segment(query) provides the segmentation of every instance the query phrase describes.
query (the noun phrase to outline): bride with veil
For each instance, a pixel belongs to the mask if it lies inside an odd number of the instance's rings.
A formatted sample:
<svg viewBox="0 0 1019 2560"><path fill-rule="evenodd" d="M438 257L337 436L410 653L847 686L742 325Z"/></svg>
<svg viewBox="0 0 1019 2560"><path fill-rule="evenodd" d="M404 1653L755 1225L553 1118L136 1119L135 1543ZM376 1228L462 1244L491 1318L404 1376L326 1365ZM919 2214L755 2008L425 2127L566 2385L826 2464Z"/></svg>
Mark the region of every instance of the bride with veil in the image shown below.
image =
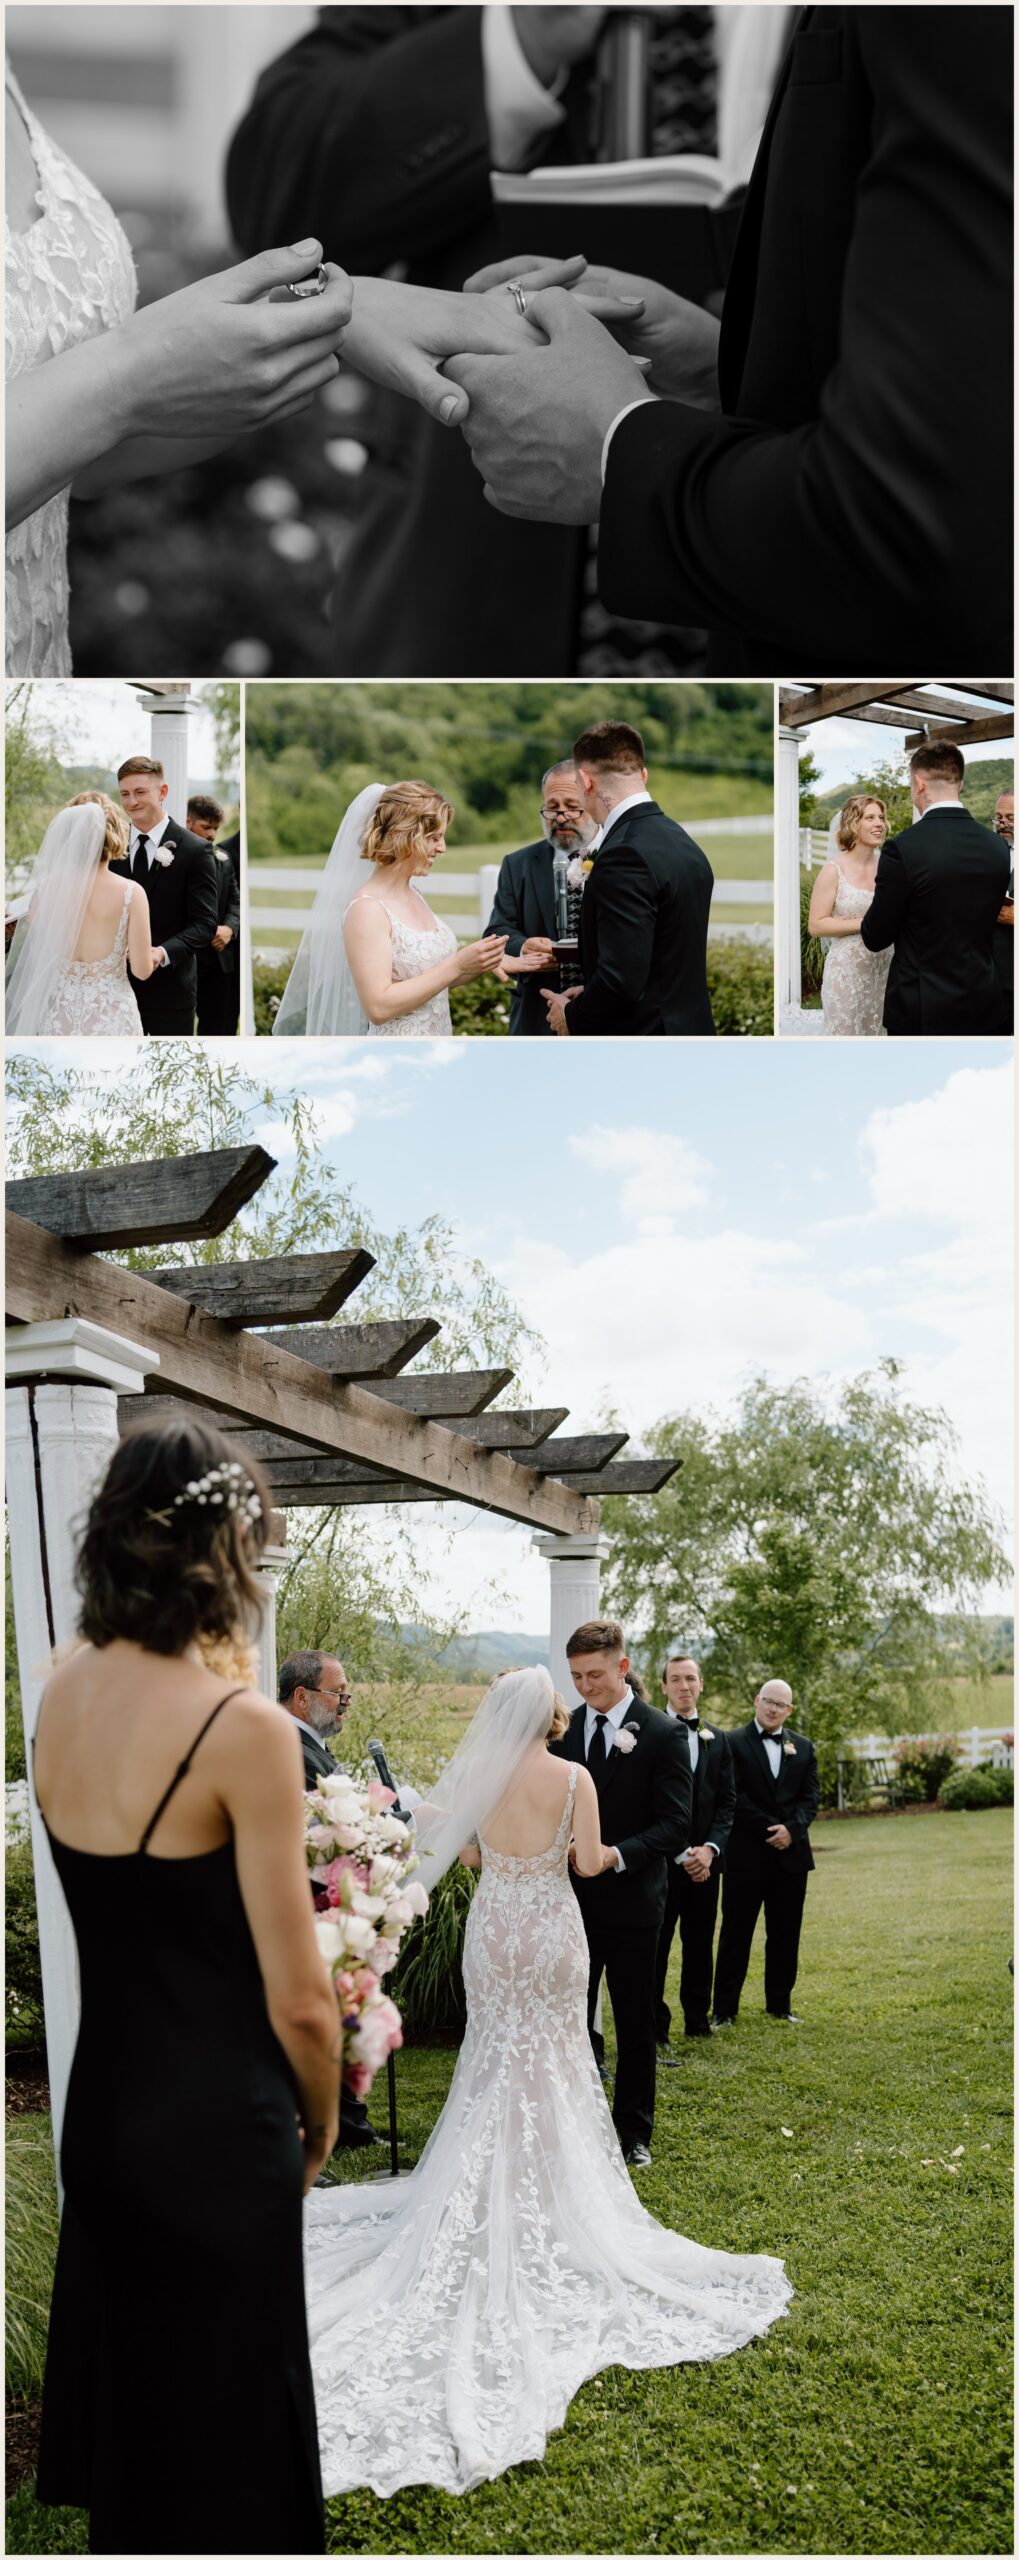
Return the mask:
<svg viewBox="0 0 1019 2560"><path fill-rule="evenodd" d="M445 831L455 812L439 792L418 781L368 785L347 808L333 843L311 915L273 1025L275 1036L452 1037L448 989L502 966L506 937L488 936L461 948L450 925L433 914L415 881L428 875L445 850ZM366 880L364 864L375 870Z"/></svg>
<svg viewBox="0 0 1019 2560"><path fill-rule="evenodd" d="M148 899L141 883L110 874L110 862L123 860L128 831L122 814L105 794L83 794L60 811L47 829L33 867L25 908L18 921L6 965L6 1033L44 1036L97 1035L142 1037L142 1021L127 971L141 981L152 975L153 957Z"/></svg>
<svg viewBox="0 0 1019 2560"><path fill-rule="evenodd" d="M786 2309L792 2290L777 2258L729 2255L669 2231L644 2210L629 2178L586 2030L588 1946L569 1874L570 1849L581 1874L598 1874L602 1861L597 1792L588 1769L547 1752L567 1719L547 1671L538 1667L497 1677L427 1803L414 1809L423 1883L430 1890L457 1856L481 1870L463 1941L468 2024L446 2103L413 2173L391 2185L314 2188L306 2199L306 2290L324 2489L330 2495L366 2486L382 2496L422 2482L459 2494L521 2461L540 2458L581 2384L614 2363L639 2371L727 2355L763 2333Z"/></svg>

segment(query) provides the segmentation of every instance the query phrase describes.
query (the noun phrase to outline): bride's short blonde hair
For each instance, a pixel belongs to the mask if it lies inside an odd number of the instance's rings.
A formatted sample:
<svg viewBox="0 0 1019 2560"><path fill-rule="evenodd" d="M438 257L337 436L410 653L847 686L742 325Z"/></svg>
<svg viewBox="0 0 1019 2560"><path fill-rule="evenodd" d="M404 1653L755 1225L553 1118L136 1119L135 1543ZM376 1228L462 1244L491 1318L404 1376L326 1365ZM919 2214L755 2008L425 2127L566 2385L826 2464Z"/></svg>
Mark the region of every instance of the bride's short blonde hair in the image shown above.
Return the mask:
<svg viewBox="0 0 1019 2560"><path fill-rule="evenodd" d="M836 832L837 843L842 851L850 852L858 839L860 824L864 812L868 806L875 805L881 810L886 829L888 825L888 817L885 803L876 792L858 792L851 795L842 808Z"/></svg>
<svg viewBox="0 0 1019 2560"><path fill-rule="evenodd" d="M106 828L99 859L103 864L124 858L129 842L129 828L126 816L107 794L95 788L78 794L69 801L68 806L95 804L103 810L106 818Z"/></svg>
<svg viewBox="0 0 1019 2560"><path fill-rule="evenodd" d="M422 852L428 838L441 833L451 823L455 813L453 806L436 790L415 779L392 785L384 791L369 822L361 857L383 866L394 865Z"/></svg>

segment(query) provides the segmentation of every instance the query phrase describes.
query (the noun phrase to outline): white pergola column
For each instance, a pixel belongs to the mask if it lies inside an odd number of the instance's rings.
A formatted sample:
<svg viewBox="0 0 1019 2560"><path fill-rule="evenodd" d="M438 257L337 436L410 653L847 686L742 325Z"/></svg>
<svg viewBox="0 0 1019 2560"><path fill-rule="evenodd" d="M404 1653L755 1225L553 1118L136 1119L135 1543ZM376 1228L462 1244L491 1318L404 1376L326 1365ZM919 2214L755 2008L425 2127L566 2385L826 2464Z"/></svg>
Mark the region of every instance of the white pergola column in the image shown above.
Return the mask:
<svg viewBox="0 0 1019 2560"><path fill-rule="evenodd" d="M800 928L799 767L800 733L779 723L777 735L776 772L776 843L778 876L777 963L779 1020L782 1025L801 1010L802 996Z"/></svg>
<svg viewBox="0 0 1019 2560"><path fill-rule="evenodd" d="M566 1652L567 1640L579 1625L600 1615L600 1570L610 1551L609 1540L602 1532L570 1536L540 1531L532 1536L532 1544L548 1561L550 1576L550 1615L549 1660L552 1679L571 1710L576 1700Z"/></svg>
<svg viewBox="0 0 1019 2560"><path fill-rule="evenodd" d="M278 1576L287 1559L285 1514L275 1512L271 1514L269 1539L263 1553L256 1578L263 1603L262 1615L257 1632L259 1655L259 1685L266 1698L275 1701L277 1697L277 1647L276 1620Z"/></svg>
<svg viewBox="0 0 1019 2560"><path fill-rule="evenodd" d="M79 2002L76 1954L72 1928L35 1795L32 1747L40 1703L55 1647L66 1645L76 1632L77 1610L74 1571L79 1536L92 1495L118 1444L117 1396L142 1392L146 1376L159 1366L157 1355L90 1322L74 1318L9 1328L5 1351L8 1520L12 1587L29 1790L31 1841L37 1902L54 2143L58 2153L68 2077L77 2031Z"/></svg>
<svg viewBox="0 0 1019 2560"><path fill-rule="evenodd" d="M140 691L135 698L150 720L150 755L163 765L168 788L166 809L181 824L185 823L189 789L187 721L191 707L190 688L181 687L178 692L162 694Z"/></svg>

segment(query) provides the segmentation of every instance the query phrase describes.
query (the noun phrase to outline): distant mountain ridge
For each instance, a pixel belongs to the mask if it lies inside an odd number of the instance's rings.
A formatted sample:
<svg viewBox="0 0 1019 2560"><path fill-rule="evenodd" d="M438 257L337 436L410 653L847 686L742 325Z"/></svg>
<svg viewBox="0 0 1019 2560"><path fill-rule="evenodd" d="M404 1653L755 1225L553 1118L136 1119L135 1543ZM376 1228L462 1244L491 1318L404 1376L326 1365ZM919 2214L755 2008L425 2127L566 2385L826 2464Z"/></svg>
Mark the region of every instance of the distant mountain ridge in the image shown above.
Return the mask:
<svg viewBox="0 0 1019 2560"><path fill-rule="evenodd" d="M442 1670L463 1681L493 1678L500 1670L525 1668L538 1663L548 1668L549 1654L547 1638L543 1636L488 1630L455 1638L438 1652L433 1655L428 1630L412 1623L400 1626L400 1637L412 1649L426 1651Z"/></svg>

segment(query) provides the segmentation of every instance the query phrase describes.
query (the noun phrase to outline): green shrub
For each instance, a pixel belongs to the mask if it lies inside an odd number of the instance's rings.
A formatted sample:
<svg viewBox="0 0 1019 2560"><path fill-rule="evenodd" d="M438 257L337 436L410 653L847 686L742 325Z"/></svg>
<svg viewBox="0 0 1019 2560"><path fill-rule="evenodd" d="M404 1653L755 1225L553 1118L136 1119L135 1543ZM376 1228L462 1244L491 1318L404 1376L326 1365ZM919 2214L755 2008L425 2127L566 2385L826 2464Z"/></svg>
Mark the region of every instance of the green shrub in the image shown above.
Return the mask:
<svg viewBox="0 0 1019 2560"><path fill-rule="evenodd" d="M481 977L450 989L450 1006L453 1034L460 1036L502 1036L508 1031L513 988L490 975Z"/></svg>
<svg viewBox="0 0 1019 2560"><path fill-rule="evenodd" d="M292 955L276 966L256 959L253 966L254 1018L253 1032L260 1037L271 1034L276 1013L292 967Z"/></svg>
<svg viewBox="0 0 1019 2560"><path fill-rule="evenodd" d="M772 1037L774 1029L774 962L771 947L740 941L709 941L707 953L707 980L716 1032L723 1037Z"/></svg>
<svg viewBox="0 0 1019 2560"><path fill-rule="evenodd" d="M431 1892L428 1911L423 1920L412 1927L389 1986L403 2019L405 2039L409 2042L459 2041L467 2020L462 1971L463 1935L476 1881L475 1872L455 1863Z"/></svg>
<svg viewBox="0 0 1019 2560"><path fill-rule="evenodd" d="M32 2049L44 2043L43 1998L33 1866L30 1846L27 1842L8 1850L6 1872L5 1937L5 2026L7 2047Z"/></svg>
<svg viewBox="0 0 1019 2560"><path fill-rule="evenodd" d="M1014 1771L1010 1768L1001 1768L982 1763L978 1772L989 1779L994 1789L996 1801L1002 1804L1011 1805L1014 1801Z"/></svg>
<svg viewBox="0 0 1019 2560"><path fill-rule="evenodd" d="M893 1754L898 1773L899 1789L905 1801L935 1801L958 1759L960 1746L952 1735L941 1735L930 1739L907 1737L896 1744Z"/></svg>
<svg viewBox="0 0 1019 2560"><path fill-rule="evenodd" d="M10 2118L6 2130L6 2266L7 2312L5 2379L8 2392L21 2399L34 2398L41 2390L58 2230L55 2170L50 2116L42 2114Z"/></svg>
<svg viewBox="0 0 1019 2560"><path fill-rule="evenodd" d="M955 1772L945 1780L940 1796L941 1805L947 1810L974 1810L994 1806L1002 1801L994 1781L1000 1773L978 1768Z"/></svg>
<svg viewBox="0 0 1019 2560"><path fill-rule="evenodd" d="M802 1001L804 1005L819 1004L822 974L829 943L810 934L808 920L812 890L817 874L814 869L800 869L800 916Z"/></svg>
<svg viewBox="0 0 1019 2560"><path fill-rule="evenodd" d="M839 1746L833 1742L818 1742L815 1747L819 1773L821 1806L828 1810L837 1809L839 1798ZM846 1752L842 1762L842 1798L844 1807L863 1804L869 1796L870 1784L865 1764L852 1753Z"/></svg>

